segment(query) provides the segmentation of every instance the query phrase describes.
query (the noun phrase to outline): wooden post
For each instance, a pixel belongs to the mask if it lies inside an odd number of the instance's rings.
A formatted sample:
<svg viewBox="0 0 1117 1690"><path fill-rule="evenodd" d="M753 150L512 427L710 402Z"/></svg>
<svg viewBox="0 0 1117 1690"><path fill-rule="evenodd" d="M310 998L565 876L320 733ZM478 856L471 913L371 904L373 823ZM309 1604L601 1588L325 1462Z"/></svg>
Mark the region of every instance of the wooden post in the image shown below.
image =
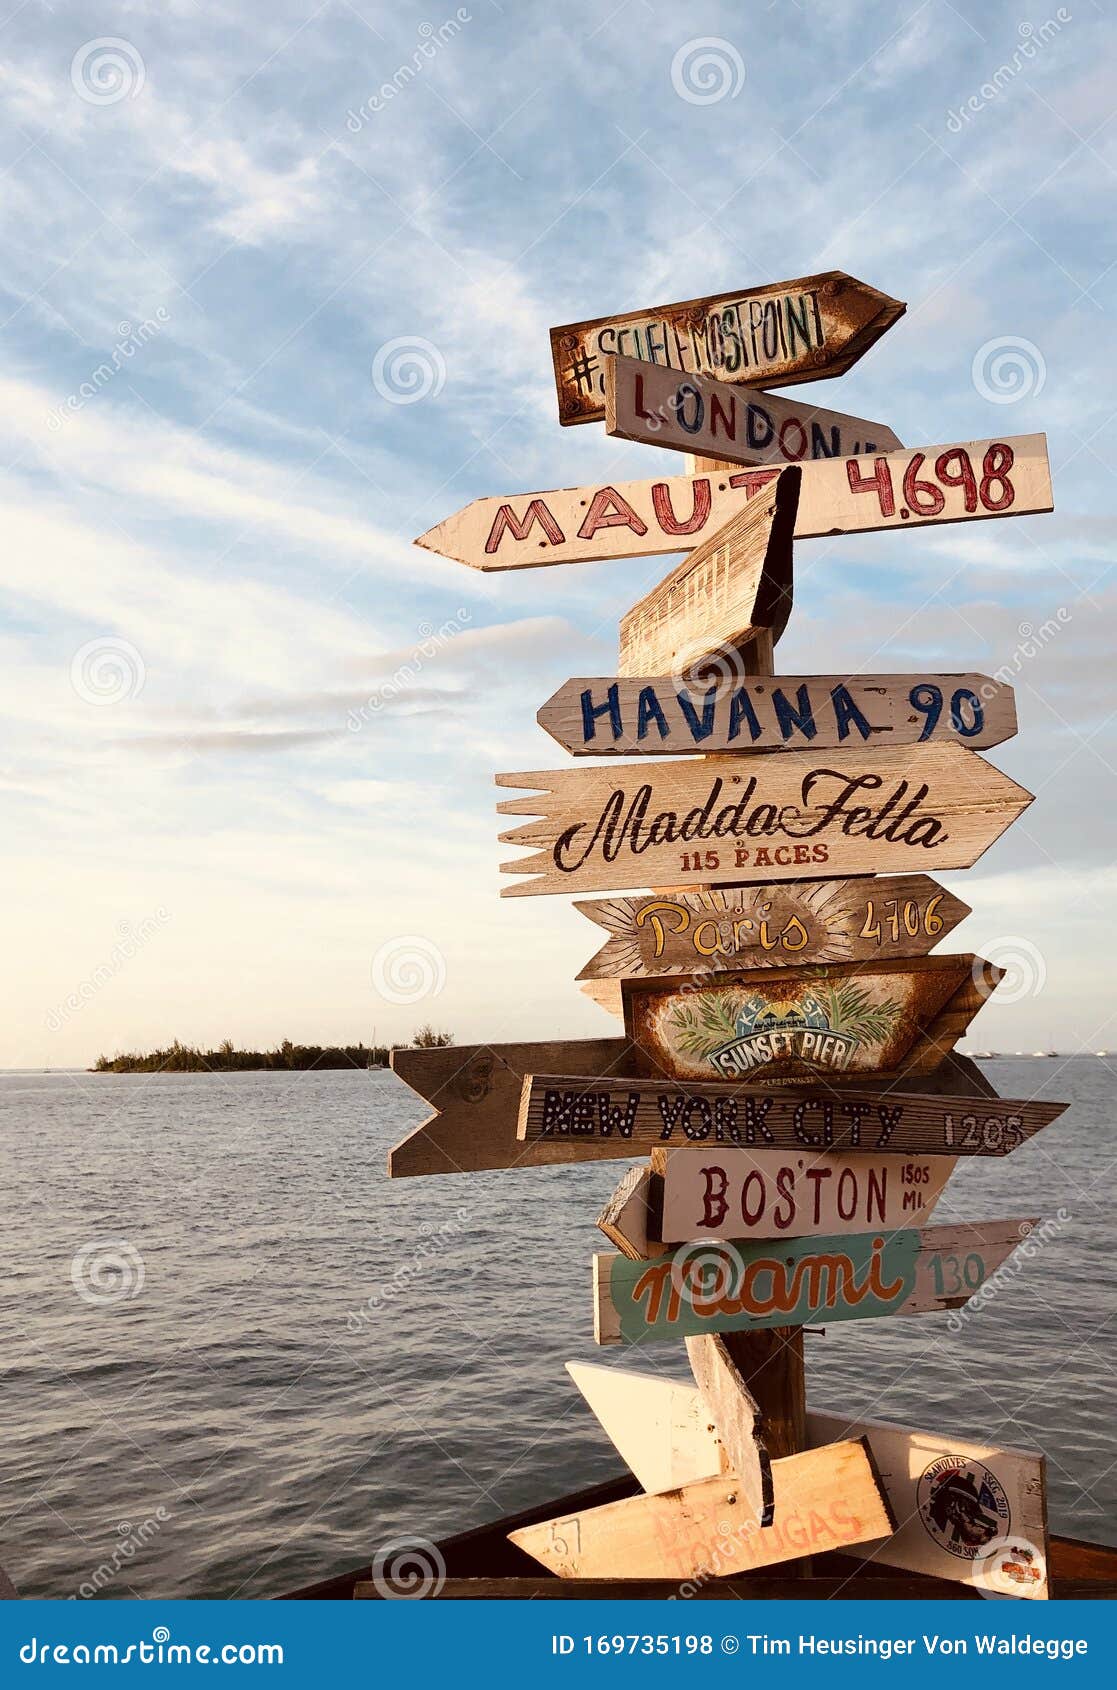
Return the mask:
<svg viewBox="0 0 1117 1690"><path fill-rule="evenodd" d="M804 1351L804 1328L784 1327L745 1332L725 1332L721 1337L732 1360L761 1411L760 1428L769 1457L777 1459L800 1452L806 1448L806 1401Z"/></svg>
<svg viewBox="0 0 1117 1690"><path fill-rule="evenodd" d="M726 1349L761 1411L760 1430L769 1456L774 1459L796 1454L806 1448L806 1397L803 1328L791 1327L722 1334ZM772 638L769 632L746 647L744 657L746 674L761 676L774 674L774 655ZM687 454L687 472L692 475L725 471L735 473L736 467L717 459ZM811 1565L806 1558L789 1566L789 1573L807 1576Z"/></svg>

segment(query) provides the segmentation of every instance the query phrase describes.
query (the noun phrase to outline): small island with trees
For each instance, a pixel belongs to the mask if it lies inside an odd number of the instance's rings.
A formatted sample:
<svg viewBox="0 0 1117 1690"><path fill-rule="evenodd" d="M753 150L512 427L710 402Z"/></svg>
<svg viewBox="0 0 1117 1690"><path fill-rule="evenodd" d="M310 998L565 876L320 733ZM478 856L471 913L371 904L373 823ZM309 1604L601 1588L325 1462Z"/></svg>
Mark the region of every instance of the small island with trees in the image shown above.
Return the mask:
<svg viewBox="0 0 1117 1690"><path fill-rule="evenodd" d="M288 1071L322 1069L368 1069L387 1068L390 1046L371 1044L337 1046L312 1044L303 1045L284 1039L277 1048L265 1051L236 1049L230 1040L225 1040L218 1048L205 1050L174 1040L170 1046L144 1053L132 1052L98 1056L90 1072L113 1073L165 1073L255 1071ZM454 1044L454 1035L427 1025L416 1030L409 1044L416 1048L441 1048Z"/></svg>

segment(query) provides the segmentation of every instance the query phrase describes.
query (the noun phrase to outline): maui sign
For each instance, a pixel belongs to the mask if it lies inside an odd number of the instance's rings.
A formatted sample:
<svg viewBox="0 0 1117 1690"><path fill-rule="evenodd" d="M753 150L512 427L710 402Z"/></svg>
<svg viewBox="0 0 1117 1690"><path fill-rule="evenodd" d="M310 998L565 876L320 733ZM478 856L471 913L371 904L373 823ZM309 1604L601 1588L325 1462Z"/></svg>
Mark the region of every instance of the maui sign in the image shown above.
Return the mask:
<svg viewBox="0 0 1117 1690"><path fill-rule="evenodd" d="M587 486L476 500L420 536L417 545L475 568L493 570L690 551L735 516L782 471L777 465L723 473ZM804 463L794 535L798 539L1002 517L1050 511L1053 503L1045 435L1036 434L1002 439L989 439Z"/></svg>

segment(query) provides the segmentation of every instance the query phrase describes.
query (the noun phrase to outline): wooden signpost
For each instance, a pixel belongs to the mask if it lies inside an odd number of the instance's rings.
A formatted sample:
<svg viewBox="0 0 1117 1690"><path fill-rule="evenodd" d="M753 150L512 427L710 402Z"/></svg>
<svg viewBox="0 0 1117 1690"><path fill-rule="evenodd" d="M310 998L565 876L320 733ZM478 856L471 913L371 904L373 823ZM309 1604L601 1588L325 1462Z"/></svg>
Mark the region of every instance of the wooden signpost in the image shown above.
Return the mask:
<svg viewBox="0 0 1117 1690"><path fill-rule="evenodd" d="M774 1519L769 1527L760 1527L733 1474L696 1481L671 1492L634 1497L509 1533L511 1541L562 1578L668 1578L686 1582L771 1565L810 1554L845 1548L892 1532L895 1523L865 1441L847 1441L773 1461Z"/></svg>
<svg viewBox="0 0 1117 1690"><path fill-rule="evenodd" d="M649 1073L682 1079L774 1080L786 1083L829 1077L931 1073L995 990L1004 972L970 954L796 968L793 974L769 969L684 981L624 982L622 1000L627 1035L649 1057Z"/></svg>
<svg viewBox="0 0 1117 1690"><path fill-rule="evenodd" d="M573 907L612 935L579 974L579 980L697 975L720 971L881 960L923 955L971 912L968 906L925 874L873 879L804 881L579 902Z"/></svg>
<svg viewBox="0 0 1117 1690"><path fill-rule="evenodd" d="M725 1594L738 1573L783 1563L779 1594L810 1577L806 1555L853 1546L908 1575L902 1593L937 1595L975 1579L985 1548L1008 1545L1023 1594L1046 1594L1042 1459L953 1436L806 1412L804 1328L907 1314L933 1315L965 1304L1029 1236L1032 1220L927 1225L959 1157L1007 1155L1063 1113L1063 1103L1003 1099L954 1045L1002 975L974 955L927 955L970 911L926 872L969 867L1031 802L1031 795L977 754L1017 732L1012 687L952 661L913 674L777 676L773 654L794 602L793 541L1029 514L1053 508L1043 434L904 448L886 427L763 390L842 373L897 319L902 304L838 272L558 327L551 344L563 423L602 420L614 435L690 452L689 474L477 500L429 530L419 545L486 571L676 552L683 559L621 619L617 675L568 680L539 711L539 723L570 753L604 763L499 777L502 815L531 818L500 837L527 852L501 869L520 878L504 895L632 891L577 906L609 936L578 978L624 1021L624 1038L395 1051L392 1066L433 1111L389 1155L391 1177L616 1160L632 1161L597 1222L618 1253L594 1257L594 1333L599 1344L685 1339L696 1387L585 1367L571 1370L647 1494L506 1530L514 1545L589 1595L620 1594L617 1579L646 1580L642 1593Z"/></svg>
<svg viewBox="0 0 1117 1690"><path fill-rule="evenodd" d="M873 1421L808 1410L805 1417L808 1447L817 1448L848 1439L866 1439L897 1526L890 1536L860 1546L862 1555L874 1562L965 1584L975 1583L983 1549L995 1539L1013 1534L1039 1547L1040 1563L1031 1595L1047 1597L1045 1460L1041 1453ZM620 1368L567 1362L568 1373L646 1493L657 1494L732 1470L708 1403L695 1385Z"/></svg>
<svg viewBox="0 0 1117 1690"><path fill-rule="evenodd" d="M607 434L640 443L719 458L735 464L796 463L809 460L902 450L902 442L887 426L702 375L687 374L617 353L604 364L605 425Z"/></svg>
<svg viewBox="0 0 1117 1690"><path fill-rule="evenodd" d="M499 835L502 843L535 847L533 854L500 865L503 873L533 878L503 889L503 897L664 885L786 879L970 866L1031 803L1032 795L974 753L954 743L901 749L759 753L744 763L658 762L497 775L498 786L538 789L541 795L499 803L500 814L541 817Z"/></svg>
<svg viewBox="0 0 1117 1690"><path fill-rule="evenodd" d="M835 271L551 328L550 336L561 423L567 425L598 420L604 416L604 371L614 354L627 355L679 371L708 372L725 380L780 386L839 375L854 364L906 310L905 304L839 271Z"/></svg>
<svg viewBox="0 0 1117 1690"><path fill-rule="evenodd" d="M1017 728L1013 689L981 674L927 674L759 678L685 682L680 679L675 674L569 679L537 712L538 725L574 756L653 756L855 747L910 746L928 742L955 743L974 749L989 748L1014 736Z"/></svg>
<svg viewBox="0 0 1117 1690"><path fill-rule="evenodd" d="M893 1090L839 1089L830 1078L822 1085L801 1084L792 1089L725 1083L641 1079L599 1079L533 1074L524 1077L518 1131L521 1140L629 1146L634 1153L661 1144L732 1145L794 1149L891 1151L900 1154L1005 1156L1064 1112L1065 1103L957 1097Z"/></svg>
<svg viewBox="0 0 1117 1690"><path fill-rule="evenodd" d="M875 1226L888 1232L921 1224L930 1216L955 1165L955 1159L943 1156L906 1157L888 1153L827 1155L724 1148L701 1153L687 1147L653 1151L663 1158L659 1241L671 1245L699 1239L792 1238L864 1232Z"/></svg>
<svg viewBox="0 0 1117 1690"><path fill-rule="evenodd" d="M690 551L738 514L782 472L778 466L735 469L731 465L722 472L614 484L608 483L476 500L420 535L416 545L480 570L502 570ZM796 540L1046 512L1054 508L1045 435L1034 435L963 442L804 463L795 528Z"/></svg>
<svg viewBox="0 0 1117 1690"><path fill-rule="evenodd" d="M595 1339L599 1344L638 1343L691 1335L929 1313L963 1306L1036 1225L1035 1219L1012 1219L985 1223L826 1236L700 1243L644 1263L619 1255L594 1256Z"/></svg>
<svg viewBox="0 0 1117 1690"><path fill-rule="evenodd" d="M765 653L780 638L790 613L793 598L792 543L801 477L799 469L786 469L759 495L681 561L680 565L620 621L620 673L625 676L662 672L682 676L692 665L708 666L710 652L736 651L761 638L766 639Z"/></svg>

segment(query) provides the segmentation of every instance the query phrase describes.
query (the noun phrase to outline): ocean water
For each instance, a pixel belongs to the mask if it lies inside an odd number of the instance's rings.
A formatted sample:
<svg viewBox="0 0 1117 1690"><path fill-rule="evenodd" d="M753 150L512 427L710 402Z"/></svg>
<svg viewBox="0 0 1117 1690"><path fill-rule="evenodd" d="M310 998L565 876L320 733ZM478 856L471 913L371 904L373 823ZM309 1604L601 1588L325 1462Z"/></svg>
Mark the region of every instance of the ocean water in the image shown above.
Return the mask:
<svg viewBox="0 0 1117 1690"><path fill-rule="evenodd" d="M122 1076L11 1073L0 1076L0 1367L4 1407L0 1455L0 1561L26 1596L270 1596L363 1563L401 1534L438 1537L617 1473L619 1460L562 1368L565 1359L605 1360L686 1375L683 1345L650 1345L635 1359L593 1346L589 1260L604 1243L593 1221L624 1163L388 1182L385 1151L426 1114L422 1103L389 1073ZM984 1063L1002 1095L1069 1098L1069 1113L1007 1159L968 1159L953 1175L935 1221L1064 1214L1057 1232L998 1299L952 1337L942 1315L847 1324L808 1338L808 1391L815 1407L1045 1450L1052 1529L1097 1540L1117 1539L1117 1301L1111 1237L1117 1141L1111 1064L1084 1059Z"/></svg>

